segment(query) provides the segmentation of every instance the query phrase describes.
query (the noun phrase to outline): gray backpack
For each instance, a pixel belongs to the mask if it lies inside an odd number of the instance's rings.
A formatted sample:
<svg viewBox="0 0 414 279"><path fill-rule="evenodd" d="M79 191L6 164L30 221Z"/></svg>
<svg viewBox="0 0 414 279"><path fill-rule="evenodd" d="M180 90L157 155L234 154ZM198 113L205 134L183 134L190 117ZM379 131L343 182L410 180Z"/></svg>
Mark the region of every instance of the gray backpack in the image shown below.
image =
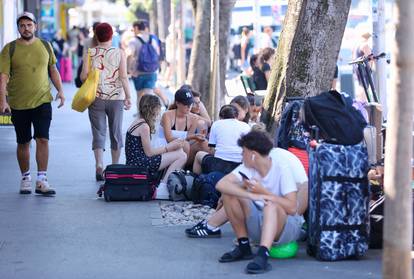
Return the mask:
<svg viewBox="0 0 414 279"><path fill-rule="evenodd" d="M167 187L169 192L169 196L170 200L175 201L191 201L191 193L194 180L196 175L189 171L180 170L176 170L171 173L168 177L167 182Z"/></svg>

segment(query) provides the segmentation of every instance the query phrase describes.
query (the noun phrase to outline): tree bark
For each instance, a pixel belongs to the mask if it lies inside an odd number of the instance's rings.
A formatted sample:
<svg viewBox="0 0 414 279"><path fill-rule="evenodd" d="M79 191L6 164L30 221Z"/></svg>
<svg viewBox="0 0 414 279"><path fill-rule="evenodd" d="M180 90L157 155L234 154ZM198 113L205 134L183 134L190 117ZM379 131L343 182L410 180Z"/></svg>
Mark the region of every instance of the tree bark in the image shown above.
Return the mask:
<svg viewBox="0 0 414 279"><path fill-rule="evenodd" d="M224 97L227 93L225 85L225 79L226 75L228 58L229 48L229 40L230 36L229 35L231 23L231 16L232 10L234 6L237 1L235 0L228 0L224 1L220 1L219 32L219 51L220 73L220 90L221 88L220 95L218 96L221 106L224 102ZM217 110L221 109L219 107Z"/></svg>
<svg viewBox="0 0 414 279"><path fill-rule="evenodd" d="M206 65L210 65L210 35L208 31L210 26L211 14L210 15L211 5L210 0L191 0L192 6L195 11L196 25L194 33L193 48L191 54L187 79L193 88L201 93L203 103L209 104L210 100L210 88L209 83L210 79L210 75L208 71L206 71ZM229 44L228 40L231 21L231 12L237 0L227 0L225 1L220 1L219 28L220 35L219 36L219 53L220 75L221 79L220 84L221 91L217 96L220 104L224 103L224 94L226 94L225 83L225 78L228 49ZM220 109L218 108L208 108L209 113L213 109Z"/></svg>
<svg viewBox="0 0 414 279"><path fill-rule="evenodd" d="M197 0L196 7L195 20L196 24L194 33L193 48L191 54L189 66L188 77L189 84L193 87L193 89L201 93L201 99L204 104L208 104L209 88L209 83L210 77L208 69L210 62L210 36L209 32L211 4L209 0Z"/></svg>
<svg viewBox="0 0 414 279"><path fill-rule="evenodd" d="M177 72L178 85L180 86L184 84L185 82L186 71L185 58L184 26L184 0L182 0L177 2L177 6L178 28L178 32L177 41L178 51Z"/></svg>
<svg viewBox="0 0 414 279"><path fill-rule="evenodd" d="M414 107L414 86L412 76L414 69L414 35L411 29L414 24L414 2L410 0L396 0L396 14L397 19L396 38L396 45L392 61L392 78L395 90L394 94L390 94L385 159L385 170L384 181L386 197L385 201L383 251L383 277L388 279L395 278L412 278L412 271L411 254L413 231L412 216L413 212L412 205L412 192L411 185L412 179L411 160L413 152L412 147L412 135Z"/></svg>
<svg viewBox="0 0 414 279"><path fill-rule="evenodd" d="M220 73L219 48L220 50L219 41L219 26L220 22L219 9L219 0L211 0L211 16L210 37L210 41L211 45L210 50L211 61L210 70L210 87L209 102L207 105L207 109L211 118L215 121L218 117L217 112L220 105L221 88L220 87Z"/></svg>
<svg viewBox="0 0 414 279"><path fill-rule="evenodd" d="M157 5L156 0L151 0L151 6L148 10L149 16L150 21L149 21L151 33L158 34L158 19L157 21L158 16L157 9Z"/></svg>
<svg viewBox="0 0 414 279"><path fill-rule="evenodd" d="M192 10L194 17L195 17L197 9L197 0L190 0L190 2L192 6Z"/></svg>
<svg viewBox="0 0 414 279"><path fill-rule="evenodd" d="M283 101L286 96L313 96L329 89L334 75L336 63L350 7L351 0L290 0L288 6L279 43L273 63L267 94L264 103L265 112L264 117L268 131L275 133L282 110Z"/></svg>
<svg viewBox="0 0 414 279"><path fill-rule="evenodd" d="M157 20L158 32L157 34L159 38L162 42L165 42L167 28L166 27L164 13L165 15L164 9L163 0L156 0L157 14Z"/></svg>
<svg viewBox="0 0 414 279"><path fill-rule="evenodd" d="M172 27L171 30L173 32L172 41L172 51L173 49L172 56L172 61L173 61L170 66L171 67L173 83L173 87L176 87L177 83L177 72L176 74L177 66L177 62L176 64L177 58L177 53L175 50L177 47L177 38L175 28L176 16L176 12L177 8L176 5L175 0L171 0L170 4L171 22Z"/></svg>

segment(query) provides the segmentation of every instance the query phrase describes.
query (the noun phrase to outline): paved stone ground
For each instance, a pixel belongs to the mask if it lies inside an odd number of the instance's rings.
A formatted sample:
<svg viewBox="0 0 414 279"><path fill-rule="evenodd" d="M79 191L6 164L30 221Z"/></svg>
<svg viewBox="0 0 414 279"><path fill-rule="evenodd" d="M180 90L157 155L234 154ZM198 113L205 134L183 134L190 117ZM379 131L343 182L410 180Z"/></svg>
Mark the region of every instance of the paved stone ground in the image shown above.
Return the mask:
<svg viewBox="0 0 414 279"><path fill-rule="evenodd" d="M25 196L18 195L19 173L15 155L15 136L12 128L0 128L0 279L31 278L100 278L250 278L242 272L246 263L219 264L217 260L220 255L232 248L233 235L229 225L224 225L222 239L189 239L184 236L185 225L169 226L157 221L160 211L159 202L116 202L108 203L96 197L96 192L100 185L94 181L94 162L91 147L91 137L87 113L78 113L70 110L71 99L75 90L73 86L65 85L65 91L68 99L64 108L58 110L55 103L51 131L49 180L57 188L57 196L53 198L33 195ZM370 251L363 260L328 263L316 261L306 255L305 248L302 243L297 258L289 260L272 260L273 270L260 278L381 278L381 251ZM134 109L124 115L124 132L133 119ZM35 161L32 157L32 174L35 175ZM109 164L109 154L105 154L105 162ZM31 154L34 155L34 143ZM123 155L121 161L125 160Z"/></svg>

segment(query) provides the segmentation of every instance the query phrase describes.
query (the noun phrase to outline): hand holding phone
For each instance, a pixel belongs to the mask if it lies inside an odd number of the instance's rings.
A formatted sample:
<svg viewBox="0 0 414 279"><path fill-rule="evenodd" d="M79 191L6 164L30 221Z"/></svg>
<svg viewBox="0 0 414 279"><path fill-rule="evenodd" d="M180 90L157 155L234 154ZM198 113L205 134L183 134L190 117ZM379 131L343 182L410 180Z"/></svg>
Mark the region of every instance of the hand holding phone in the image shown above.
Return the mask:
<svg viewBox="0 0 414 279"><path fill-rule="evenodd" d="M242 177L243 179L248 180L250 179L246 176L248 175L245 175L243 172L239 171L239 173Z"/></svg>

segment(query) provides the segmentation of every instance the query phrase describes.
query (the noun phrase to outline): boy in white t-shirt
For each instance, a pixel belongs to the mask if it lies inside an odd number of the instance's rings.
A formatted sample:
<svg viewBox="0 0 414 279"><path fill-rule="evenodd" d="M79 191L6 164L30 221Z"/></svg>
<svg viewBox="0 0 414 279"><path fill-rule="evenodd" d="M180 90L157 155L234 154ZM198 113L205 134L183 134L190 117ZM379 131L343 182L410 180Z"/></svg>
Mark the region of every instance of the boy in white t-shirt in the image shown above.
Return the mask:
<svg viewBox="0 0 414 279"><path fill-rule="evenodd" d="M204 151L199 151L196 155L193 167L193 172L197 174L218 171L227 174L229 173L241 163L242 159L241 152L241 147L237 146L237 141L240 136L249 132L251 127L246 123L238 120L238 109L232 105L223 105L219 112L220 120L213 122L211 129L208 144L210 148L210 154Z"/></svg>
<svg viewBox="0 0 414 279"><path fill-rule="evenodd" d="M297 200L297 185L291 171L288 166L277 159L277 153L273 149L272 141L265 132L257 131L252 131L238 139L238 144L242 147L243 164L238 167L231 173L218 182L217 188L222 194L223 204L228 218L237 237L239 245L232 251L224 254L218 261L223 262L229 262L253 259L246 267L246 273L262 273L271 269L271 265L267 262L268 258L268 251L274 242L278 244L286 243L299 239L303 218L297 214L298 207ZM260 245L256 257L252 254L248 237L260 240Z"/></svg>

